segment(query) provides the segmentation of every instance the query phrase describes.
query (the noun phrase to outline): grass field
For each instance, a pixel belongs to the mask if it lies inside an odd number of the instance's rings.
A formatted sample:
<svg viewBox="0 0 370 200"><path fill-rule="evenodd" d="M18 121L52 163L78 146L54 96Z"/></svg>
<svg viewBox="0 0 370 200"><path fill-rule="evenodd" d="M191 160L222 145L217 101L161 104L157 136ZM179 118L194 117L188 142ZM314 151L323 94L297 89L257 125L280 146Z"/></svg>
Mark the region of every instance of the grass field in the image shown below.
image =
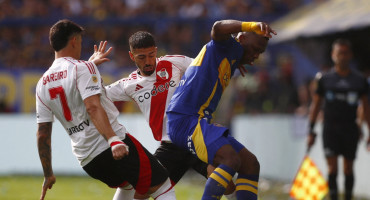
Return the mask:
<svg viewBox="0 0 370 200"><path fill-rule="evenodd" d="M51 200L97 200L112 199L115 190L108 187L104 184L87 176L57 176L57 181L53 188L47 192L46 199ZM44 178L40 176L0 176L0 200L33 200L38 199L41 193L41 186ZM198 178L192 178L192 176L187 176L175 186L176 194L178 200L196 200L201 199L204 187L205 180ZM288 195L283 193L277 189L270 189L271 194L264 192L260 195L260 199L274 199L272 200L288 199Z"/></svg>
<svg viewBox="0 0 370 200"><path fill-rule="evenodd" d="M49 189L46 196L46 200L109 200L113 197L115 190L108 187L104 184L87 176L57 176L57 182L50 191ZM0 176L0 200L32 200L39 199L41 192L41 186L44 178L40 176ZM205 180L196 176L185 176L175 187L177 200L197 200L201 199L204 187ZM259 184L259 200L286 200L290 199L288 192L290 187L289 184L270 181L262 179ZM354 198L358 200L367 200L362 198ZM221 200L227 200L224 196Z"/></svg>

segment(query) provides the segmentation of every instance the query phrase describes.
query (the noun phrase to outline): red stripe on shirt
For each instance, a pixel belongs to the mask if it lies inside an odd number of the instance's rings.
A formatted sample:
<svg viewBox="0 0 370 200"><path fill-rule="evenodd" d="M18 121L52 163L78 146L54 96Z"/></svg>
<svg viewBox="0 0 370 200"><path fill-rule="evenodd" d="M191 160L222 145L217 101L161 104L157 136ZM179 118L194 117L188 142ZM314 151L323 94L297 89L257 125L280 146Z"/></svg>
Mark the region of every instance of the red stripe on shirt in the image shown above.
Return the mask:
<svg viewBox="0 0 370 200"><path fill-rule="evenodd" d="M140 166L139 173L138 181L135 189L138 193L142 194L146 194L150 188L152 176L151 164L149 159L142 146L139 141L136 140L132 135L128 134L126 134L131 140L135 146L138 153Z"/></svg>
<svg viewBox="0 0 370 200"><path fill-rule="evenodd" d="M93 74L93 72L90 65L88 65L90 64L84 61L82 62L86 65L90 72L90 74Z"/></svg>
<svg viewBox="0 0 370 200"><path fill-rule="evenodd" d="M93 65L90 61L89 64L92 70L93 74L97 74L96 73L95 69L94 64Z"/></svg>
<svg viewBox="0 0 370 200"><path fill-rule="evenodd" d="M169 85L169 81L171 80L172 76L172 63L168 61L161 61L157 63L156 73L156 81L154 85L156 89L156 95L152 95L151 100L151 104L149 120L149 124L152 130L154 138L158 141L162 140L163 124L163 120L166 108L166 102L168 93ZM160 77L157 73L161 71L163 69L167 70L168 75L168 79L164 79ZM164 87L164 91L160 92L158 88L160 87ZM168 84L167 89L166 87L166 83Z"/></svg>

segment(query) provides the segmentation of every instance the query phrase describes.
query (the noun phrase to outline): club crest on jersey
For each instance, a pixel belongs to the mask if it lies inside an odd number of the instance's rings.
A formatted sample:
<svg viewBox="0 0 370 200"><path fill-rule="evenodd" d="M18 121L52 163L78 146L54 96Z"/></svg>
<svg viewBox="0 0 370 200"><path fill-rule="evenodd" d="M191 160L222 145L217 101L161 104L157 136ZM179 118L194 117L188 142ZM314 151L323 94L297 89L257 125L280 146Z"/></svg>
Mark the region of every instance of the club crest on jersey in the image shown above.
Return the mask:
<svg viewBox="0 0 370 200"><path fill-rule="evenodd" d="M98 78L94 75L92 76L92 80L95 84L96 83L98 82Z"/></svg>
<svg viewBox="0 0 370 200"><path fill-rule="evenodd" d="M161 70L157 72L157 75L161 78L165 80L169 78L169 75L165 68L162 68Z"/></svg>

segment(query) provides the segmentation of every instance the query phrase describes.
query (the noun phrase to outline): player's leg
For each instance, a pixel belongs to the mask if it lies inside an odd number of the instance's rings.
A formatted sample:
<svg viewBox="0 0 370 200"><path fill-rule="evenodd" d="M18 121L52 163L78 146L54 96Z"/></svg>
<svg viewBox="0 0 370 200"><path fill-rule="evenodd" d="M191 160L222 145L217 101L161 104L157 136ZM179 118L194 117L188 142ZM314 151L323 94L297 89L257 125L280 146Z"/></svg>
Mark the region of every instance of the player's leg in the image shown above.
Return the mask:
<svg viewBox="0 0 370 200"><path fill-rule="evenodd" d="M345 192L345 200L351 200L352 198L353 189L354 185L354 169L353 167L356 156L356 154L358 146L358 142L360 138L360 134L359 127L355 124L348 126L348 130L347 131L346 129L343 135L343 139L341 139L341 147L343 158L343 164L345 180L344 186Z"/></svg>
<svg viewBox="0 0 370 200"><path fill-rule="evenodd" d="M229 135L227 138L240 157L241 163L240 169L237 171L238 175L236 181L236 191L237 199L244 199L257 200L258 194L258 186L260 166L256 156L247 149L240 143L236 139Z"/></svg>
<svg viewBox="0 0 370 200"><path fill-rule="evenodd" d="M226 190L227 186L230 182L232 178L240 166L240 160L238 155L230 144L226 144L216 148L218 149L213 159L213 165L217 166L208 178L202 200L211 200L219 198L223 195ZM222 140L227 138L220 138L213 143L216 144L222 144ZM207 148L207 150L211 150L211 148Z"/></svg>
<svg viewBox="0 0 370 200"><path fill-rule="evenodd" d="M116 190L115 195L114 194L113 200L131 200L135 197L134 196L135 191L132 185L127 183L126 185L122 187L118 187Z"/></svg>
<svg viewBox="0 0 370 200"><path fill-rule="evenodd" d="M328 167L328 179L329 191L329 195L331 200L337 200L338 198L338 188L337 183L338 165L338 156L334 155L336 156L327 156L326 159Z"/></svg>
<svg viewBox="0 0 370 200"><path fill-rule="evenodd" d="M224 196L229 200L235 200L237 199L236 194L235 187L236 189L234 182L231 180L228 185L224 193ZM207 178L211 175L216 168L216 167L213 166L209 164L207 164L203 162L198 159L200 163L193 167L198 173L202 174L202 172L200 172L196 169L200 168L199 165L207 165L205 166L207 172L206 177ZM203 168L205 168L204 167L200 167Z"/></svg>
<svg viewBox="0 0 370 200"><path fill-rule="evenodd" d="M156 190L154 192L149 195L156 200L176 200L176 198L174 188L172 184L171 183L170 179L168 178L165 182L158 186L156 186L150 189Z"/></svg>
<svg viewBox="0 0 370 200"><path fill-rule="evenodd" d="M177 183L183 176L190 167L194 164L195 160L196 157L190 152L187 149L181 148L177 146L169 141L162 141L160 147L155 151L154 155L159 161L167 170L169 173L169 177L173 185L177 184Z"/></svg>
<svg viewBox="0 0 370 200"><path fill-rule="evenodd" d="M168 172L150 152L146 149L131 135L127 134L127 139L131 139L125 143L130 146L134 146L138 154L138 160L139 166L130 166L133 167L139 167L139 176L135 176L135 178L132 182L136 181L135 188L137 193L144 195L149 195L154 198L158 200L176 200L174 189L172 184L168 177ZM133 143L133 145L129 144L130 141Z"/></svg>
<svg viewBox="0 0 370 200"><path fill-rule="evenodd" d="M159 161L167 170L169 173L170 182L173 187L182 177L192 164L189 164L189 160L187 159L187 155L191 153L189 151L180 148L168 141L169 142L162 141L161 144L154 154L154 155ZM133 200L144 199L148 199L150 195L144 195L137 193L135 193L135 199ZM161 190L156 190L159 191Z"/></svg>
<svg viewBox="0 0 370 200"><path fill-rule="evenodd" d="M324 122L324 127L322 137L323 135L323 146L328 168L328 175L329 195L331 199L332 200L337 200L338 198L337 173L338 175L338 156L340 152L340 141L341 141L339 136L342 131L343 133L343 127L341 126L329 124Z"/></svg>
<svg viewBox="0 0 370 200"><path fill-rule="evenodd" d="M345 200L351 200L352 198L353 189L354 183L354 177L353 168L354 160L352 159L348 159L344 157L343 161L345 180Z"/></svg>

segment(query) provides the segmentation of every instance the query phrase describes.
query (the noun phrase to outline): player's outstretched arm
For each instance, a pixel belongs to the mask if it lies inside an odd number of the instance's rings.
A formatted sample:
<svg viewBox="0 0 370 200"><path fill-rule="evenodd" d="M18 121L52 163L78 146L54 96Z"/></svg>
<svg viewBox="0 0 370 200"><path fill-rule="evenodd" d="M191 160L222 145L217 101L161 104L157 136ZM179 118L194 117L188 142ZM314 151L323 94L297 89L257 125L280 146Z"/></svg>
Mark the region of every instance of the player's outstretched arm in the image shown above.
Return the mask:
<svg viewBox="0 0 370 200"><path fill-rule="evenodd" d="M90 58L89 57L89 61L93 62L96 66L100 65L101 64L110 60L110 59L106 57L110 54L113 48L111 47L106 51L105 51L106 49L107 41L101 41L98 48L97 45L94 45L94 52Z"/></svg>
<svg viewBox="0 0 370 200"><path fill-rule="evenodd" d="M316 120L321 108L322 98L317 94L316 93L313 97L312 103L310 107L309 116L309 130L307 142L307 150L308 152L313 145L314 145L316 137L316 134L313 129L314 129L315 124Z"/></svg>
<svg viewBox="0 0 370 200"><path fill-rule="evenodd" d="M91 119L93 123L99 132L108 142L110 144L114 159L118 160L123 158L124 156L128 155L128 146L122 142L119 138L115 133L112 128L105 110L101 104L100 99L100 95L98 94L85 98L84 103Z"/></svg>
<svg viewBox="0 0 370 200"><path fill-rule="evenodd" d="M56 181L56 179L53 173L52 167L51 156L51 140L52 126L52 122L48 122L44 123L38 123L37 140L38 150L41 163L43 168L44 176L44 180L42 188L42 192L40 198L42 200L44 199L47 191L47 189L51 189L53 185Z"/></svg>
<svg viewBox="0 0 370 200"><path fill-rule="evenodd" d="M242 32L254 32L260 35L270 38L271 38L273 33L274 35L278 34L266 23L262 22L246 22L235 20L222 20L220 21L216 21L212 27L211 36L213 40L219 40L217 41L225 40L229 39L231 34Z"/></svg>

